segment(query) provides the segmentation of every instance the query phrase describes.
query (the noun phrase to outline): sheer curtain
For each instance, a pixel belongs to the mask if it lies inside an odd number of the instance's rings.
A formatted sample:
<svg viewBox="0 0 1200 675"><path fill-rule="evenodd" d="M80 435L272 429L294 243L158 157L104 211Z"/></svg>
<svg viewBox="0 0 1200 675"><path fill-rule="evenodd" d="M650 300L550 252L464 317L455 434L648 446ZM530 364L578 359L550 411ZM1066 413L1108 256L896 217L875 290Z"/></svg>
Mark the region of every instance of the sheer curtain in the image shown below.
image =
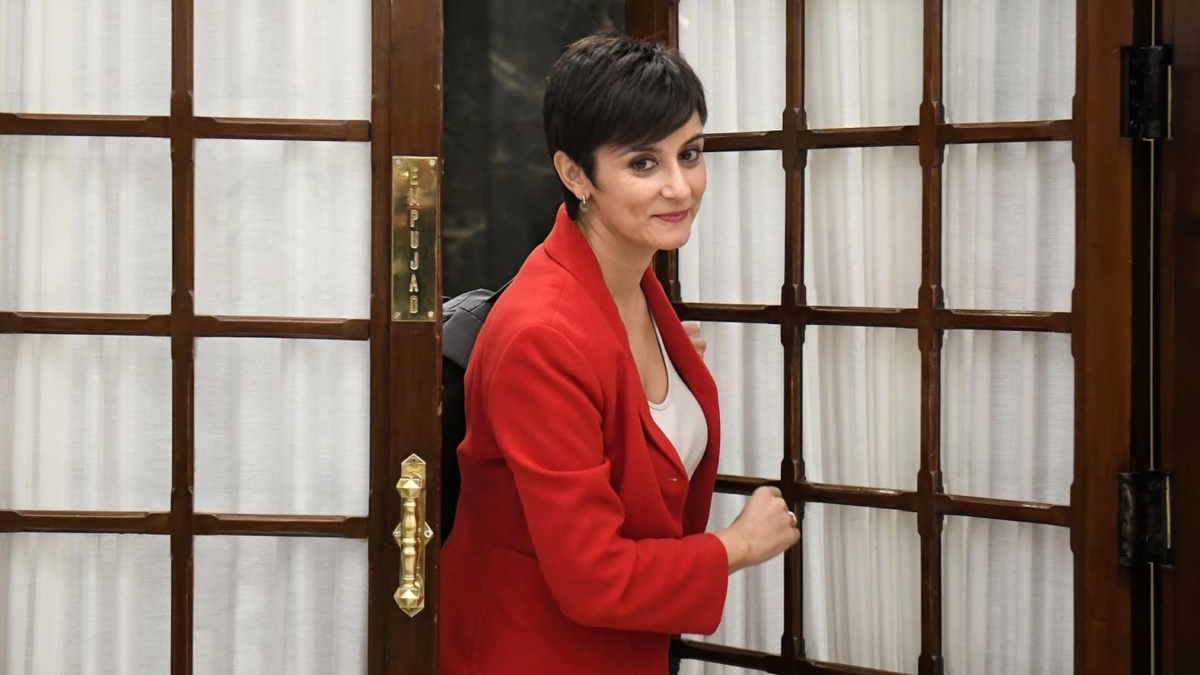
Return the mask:
<svg viewBox="0 0 1200 675"><path fill-rule="evenodd" d="M199 314L365 318L369 309L369 149L367 144L203 140L196 142L195 303ZM227 513L364 515L367 511L369 350L363 342L204 338L197 340L195 389L196 511ZM0 311L169 314L171 287L171 165L168 139L0 136ZM101 336L0 335L0 509L168 511L171 485L171 355L169 338ZM165 535L0 534L0 671L16 675L67 672L104 674L168 672L170 659L170 547ZM367 547L358 540L260 537L198 537L195 543L195 671L199 674L365 672ZM195 12L195 105L196 115L352 119L370 117L370 2L204 0ZM0 0L0 112L149 115L170 114L171 0Z"/></svg>
<svg viewBox="0 0 1200 675"><path fill-rule="evenodd" d="M942 356L942 461L947 492L1067 504L1072 472L1073 367L1068 336L959 330L947 333ZM1068 143L948 147L943 173L943 279L948 307L1068 311L1074 264L1073 170ZM943 535L943 643L947 674L983 672L1062 673L1072 670L1072 560L1065 528L948 517ZM803 351L803 449L809 480L914 491L919 464L920 359L915 330L811 326ZM809 658L914 673L920 651L920 552L915 514L810 504L804 518L804 631ZM805 283L810 304L915 308L921 276L921 172L915 147L811 151L806 169ZM944 24L945 105L949 122L1069 119L1074 75L1074 2L1063 0L1005 4L995 0L948 2ZM806 1L805 105L810 128L917 125L922 83L922 3L918 0ZM684 298L706 302L777 303L783 279L783 175L779 153L711 153L709 191L692 240L679 254ZM783 107L784 0L685 0L678 6L681 49L700 73L710 98L710 132L777 130ZM724 473L767 477L778 476L783 438L783 356L777 327L707 324L708 360L722 390ZM778 653L782 629L782 564L778 561L733 576L723 624L709 642ZM717 496L711 525L724 526L740 511L744 498ZM684 662L688 675L743 672L722 666Z"/></svg>

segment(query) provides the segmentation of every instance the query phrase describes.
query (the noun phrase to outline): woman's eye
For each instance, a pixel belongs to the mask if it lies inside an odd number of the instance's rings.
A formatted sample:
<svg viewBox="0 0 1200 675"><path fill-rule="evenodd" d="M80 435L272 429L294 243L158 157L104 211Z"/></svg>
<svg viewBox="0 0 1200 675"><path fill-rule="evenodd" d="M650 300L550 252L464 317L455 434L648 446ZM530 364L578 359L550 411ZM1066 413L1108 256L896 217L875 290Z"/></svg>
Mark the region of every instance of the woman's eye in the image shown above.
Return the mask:
<svg viewBox="0 0 1200 675"><path fill-rule="evenodd" d="M686 162L692 162L697 160L700 156L702 151L698 149L688 149L681 154L681 158Z"/></svg>
<svg viewBox="0 0 1200 675"><path fill-rule="evenodd" d="M649 158L641 158L634 161L631 165L632 168L637 171L646 171L654 166L654 161Z"/></svg>

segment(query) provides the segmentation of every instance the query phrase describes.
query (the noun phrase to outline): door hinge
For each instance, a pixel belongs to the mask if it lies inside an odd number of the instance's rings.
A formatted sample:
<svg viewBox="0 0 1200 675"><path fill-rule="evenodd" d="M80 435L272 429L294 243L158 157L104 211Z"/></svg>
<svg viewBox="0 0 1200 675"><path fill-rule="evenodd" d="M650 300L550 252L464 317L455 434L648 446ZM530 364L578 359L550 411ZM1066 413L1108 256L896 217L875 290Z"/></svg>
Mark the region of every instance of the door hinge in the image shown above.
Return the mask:
<svg viewBox="0 0 1200 675"><path fill-rule="evenodd" d="M1155 469L1142 471L1120 472L1119 477L1119 560L1121 565L1127 567L1143 563L1169 567L1172 563L1171 498L1171 476Z"/></svg>
<svg viewBox="0 0 1200 675"><path fill-rule="evenodd" d="M1171 80L1172 48L1169 44L1149 46L1121 48L1121 138L1145 140L1165 139L1171 137Z"/></svg>

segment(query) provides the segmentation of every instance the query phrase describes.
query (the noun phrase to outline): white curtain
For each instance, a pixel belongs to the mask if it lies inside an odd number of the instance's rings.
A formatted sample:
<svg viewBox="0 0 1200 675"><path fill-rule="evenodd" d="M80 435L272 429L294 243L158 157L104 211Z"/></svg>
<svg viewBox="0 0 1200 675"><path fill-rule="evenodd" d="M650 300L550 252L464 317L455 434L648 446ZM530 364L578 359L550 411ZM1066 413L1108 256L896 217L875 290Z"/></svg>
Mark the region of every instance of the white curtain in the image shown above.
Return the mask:
<svg viewBox="0 0 1200 675"><path fill-rule="evenodd" d="M1073 452L1073 366L1068 335L960 331L947 333L942 357L942 462L947 492L1068 504ZM1068 311L1074 264L1073 170L1068 143L950 147L943 170L943 283L948 307ZM948 517L943 536L943 645L947 674L1072 672L1072 560L1065 528ZM809 480L915 491L919 464L920 358L915 330L811 326L803 351L803 451ZM920 552L915 514L810 504L804 517L804 635L810 659L915 673L920 649ZM916 307L921 275L921 172L915 147L811 151L806 170L805 282L810 305ZM946 2L944 46L945 104L949 122L988 122L1069 118L1074 85L1074 1L1032 0L1003 5L986 0ZM922 3L918 0L807 0L805 8L805 105L810 128L917 125L922 86ZM709 153L709 188L693 239L680 253L683 297L694 301L777 304L783 279L783 175L779 153ZM710 132L778 130L784 105L784 0L682 0L679 21L681 49L701 75L710 98ZM708 361L722 390L724 474L778 477L783 439L783 355L777 327L709 323ZM782 564L778 561L734 576L723 623L710 642L778 653L783 627ZM711 526L727 525L744 504L744 497L717 496ZM686 661L688 675L743 672L737 669Z"/></svg>
<svg viewBox="0 0 1200 675"><path fill-rule="evenodd" d="M369 311L369 149L367 144L210 140L196 142L195 307L200 314L365 318ZM198 339L195 359L195 501L197 512L364 515L367 511L369 352L366 342L259 339ZM171 159L168 139L0 137L0 311L169 314L171 287ZM0 336L0 509L169 511L171 475L171 355L168 337ZM170 662L170 550L167 536L0 533L0 671L11 675L166 673ZM365 673L367 552L364 541L320 538L198 537L195 543L194 669L197 675ZM195 4L195 114L225 117L370 118L370 2L204 0ZM165 115L170 111L171 1L167 0L0 0L0 112Z"/></svg>

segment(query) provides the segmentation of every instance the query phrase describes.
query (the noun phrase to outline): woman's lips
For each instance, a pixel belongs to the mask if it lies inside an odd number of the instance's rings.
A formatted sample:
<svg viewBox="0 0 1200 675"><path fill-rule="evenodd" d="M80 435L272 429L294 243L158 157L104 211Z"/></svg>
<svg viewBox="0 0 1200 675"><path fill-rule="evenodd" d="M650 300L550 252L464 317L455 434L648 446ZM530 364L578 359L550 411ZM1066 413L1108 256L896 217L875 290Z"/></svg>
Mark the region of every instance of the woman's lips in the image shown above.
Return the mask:
<svg viewBox="0 0 1200 675"><path fill-rule="evenodd" d="M670 223L676 223L680 222L686 218L689 212L686 210L656 215L657 218Z"/></svg>

